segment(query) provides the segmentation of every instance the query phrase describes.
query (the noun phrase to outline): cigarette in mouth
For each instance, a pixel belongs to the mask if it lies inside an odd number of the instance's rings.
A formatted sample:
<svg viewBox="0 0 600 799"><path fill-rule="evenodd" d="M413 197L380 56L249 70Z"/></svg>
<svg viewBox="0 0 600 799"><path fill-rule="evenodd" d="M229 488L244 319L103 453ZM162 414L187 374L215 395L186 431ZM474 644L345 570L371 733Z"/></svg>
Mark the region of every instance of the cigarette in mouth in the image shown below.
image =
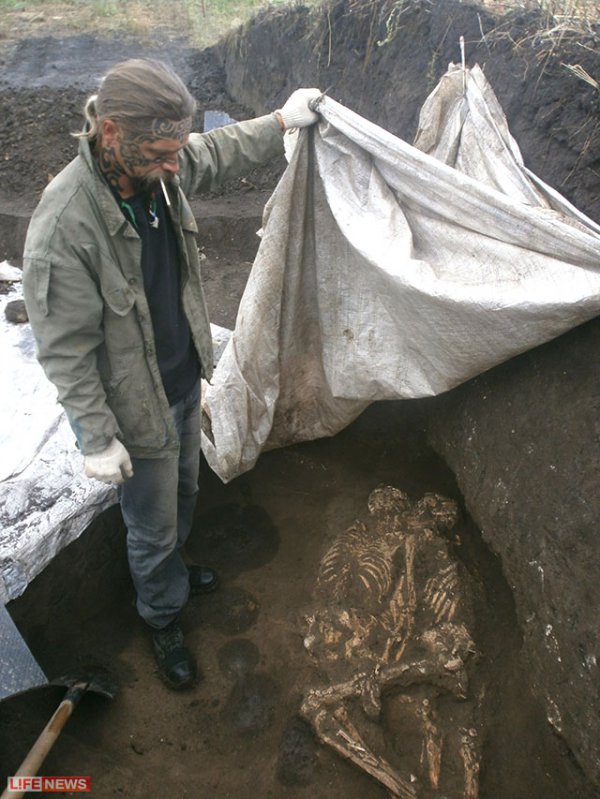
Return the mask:
<svg viewBox="0 0 600 799"><path fill-rule="evenodd" d="M166 203L169 208L171 205L170 199L164 183L162 178L161 177L160 182L160 183Z"/></svg>

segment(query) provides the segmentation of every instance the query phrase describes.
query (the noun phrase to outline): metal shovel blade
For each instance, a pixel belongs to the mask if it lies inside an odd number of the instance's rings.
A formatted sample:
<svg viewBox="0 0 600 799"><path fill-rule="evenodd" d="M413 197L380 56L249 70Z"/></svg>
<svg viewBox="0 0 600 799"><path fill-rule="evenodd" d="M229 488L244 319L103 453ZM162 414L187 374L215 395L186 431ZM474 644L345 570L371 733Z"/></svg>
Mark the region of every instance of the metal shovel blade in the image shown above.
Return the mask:
<svg viewBox="0 0 600 799"><path fill-rule="evenodd" d="M6 606L0 603L0 701L10 696L48 683L47 678L32 654L7 610Z"/></svg>
<svg viewBox="0 0 600 799"><path fill-rule="evenodd" d="M94 665L89 665L77 669L54 679L50 683L51 685L62 686L68 688L68 694L92 692L112 700L116 695L118 691L118 684L107 669Z"/></svg>

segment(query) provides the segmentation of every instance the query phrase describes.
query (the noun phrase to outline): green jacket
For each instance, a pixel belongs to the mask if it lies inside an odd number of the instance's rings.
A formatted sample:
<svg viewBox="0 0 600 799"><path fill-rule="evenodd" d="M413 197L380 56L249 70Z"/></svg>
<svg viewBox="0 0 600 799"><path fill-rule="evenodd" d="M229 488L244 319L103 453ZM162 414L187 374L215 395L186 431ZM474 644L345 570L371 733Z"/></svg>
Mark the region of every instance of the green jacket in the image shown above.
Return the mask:
<svg viewBox="0 0 600 799"><path fill-rule="evenodd" d="M124 217L107 184L100 175L86 139L81 142L78 156L48 185L31 220L25 244L23 284L25 300L37 347L39 360L57 392L84 455L102 451L116 435L134 457L154 457L178 451L178 441L158 368L152 327L141 271L141 242L135 229ZM192 134L181 156L180 172L174 188L170 188L171 214L179 245L182 275L182 302L206 379L210 379L213 367L212 338L202 286L196 240L197 226L185 195L210 190L283 152L282 132L273 114L200 134Z"/></svg>

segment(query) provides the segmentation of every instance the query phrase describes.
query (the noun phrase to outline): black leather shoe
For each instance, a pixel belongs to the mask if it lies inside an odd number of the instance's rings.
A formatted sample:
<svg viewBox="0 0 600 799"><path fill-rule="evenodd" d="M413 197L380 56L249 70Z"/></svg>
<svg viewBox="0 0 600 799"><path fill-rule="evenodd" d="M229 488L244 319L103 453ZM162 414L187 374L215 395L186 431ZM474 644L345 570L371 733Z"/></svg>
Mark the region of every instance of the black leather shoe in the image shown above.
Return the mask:
<svg viewBox="0 0 600 799"><path fill-rule="evenodd" d="M217 573L208 566L188 565L190 590L191 594L202 594L209 593L216 589L219 581Z"/></svg>
<svg viewBox="0 0 600 799"><path fill-rule="evenodd" d="M186 689L192 687L198 679L198 670L193 657L184 644L184 636L178 623L174 621L165 628L158 630L154 629L152 633L152 642L160 676L169 687L176 690Z"/></svg>

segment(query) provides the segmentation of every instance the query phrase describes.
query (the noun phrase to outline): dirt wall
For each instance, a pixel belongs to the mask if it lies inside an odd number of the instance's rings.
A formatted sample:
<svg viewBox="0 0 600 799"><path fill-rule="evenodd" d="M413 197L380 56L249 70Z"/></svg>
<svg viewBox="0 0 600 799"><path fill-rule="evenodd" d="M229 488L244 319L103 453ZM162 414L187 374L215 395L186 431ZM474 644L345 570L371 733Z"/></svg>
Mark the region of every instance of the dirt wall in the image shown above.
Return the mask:
<svg viewBox="0 0 600 799"><path fill-rule="evenodd" d="M410 143L416 132L420 107L450 63L461 61L460 38L464 36L466 65L481 65L507 116L511 131L520 145L526 165L596 221L600 221L600 199L597 188L600 171L600 91L573 75L565 65L577 64L598 78L600 63L597 34L543 38L547 20L534 13L510 15L499 19L479 6L452 1L432 3L425 0L406 2L341 0L332 4L328 12L317 12L301 6L292 11L264 14L228 38L216 51L225 72L228 93L260 113L276 107L298 86L318 86L342 103ZM393 17L394 7L401 8L400 13Z"/></svg>
<svg viewBox="0 0 600 799"><path fill-rule="evenodd" d="M430 439L454 471L469 508L489 545L501 556L504 572L515 596L517 612L531 666L532 687L545 703L547 717L556 731L563 735L588 773L598 782L599 772L599 725L597 612L600 605L598 519L600 515L600 496L598 491L600 426L597 357L600 341L600 322L596 319L553 342L524 355L437 399L430 420Z"/></svg>

